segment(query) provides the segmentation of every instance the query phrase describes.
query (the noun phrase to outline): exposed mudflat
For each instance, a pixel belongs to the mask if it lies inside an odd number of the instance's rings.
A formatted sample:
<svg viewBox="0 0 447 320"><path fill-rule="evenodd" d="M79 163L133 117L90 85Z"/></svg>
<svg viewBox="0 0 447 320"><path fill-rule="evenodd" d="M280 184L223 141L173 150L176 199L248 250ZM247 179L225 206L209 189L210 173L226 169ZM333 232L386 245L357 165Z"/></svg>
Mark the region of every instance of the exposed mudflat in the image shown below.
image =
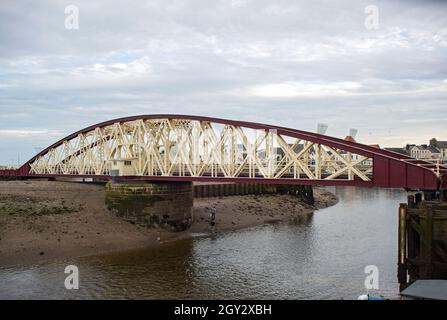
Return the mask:
<svg viewBox="0 0 447 320"><path fill-rule="evenodd" d="M215 205L217 209L217 215L215 232L219 232L254 226L266 223L294 219L306 219L317 209L334 205L338 201L333 194L318 188L314 188L315 206L308 206L297 198L289 195L251 195L216 198L200 198L194 200L194 222L190 229L176 233L133 225L113 215L106 207L104 200L104 186L86 183L31 180L33 181L0 181L0 266L35 263L60 258L85 256L160 244L164 242L210 232L209 223L210 208Z"/></svg>

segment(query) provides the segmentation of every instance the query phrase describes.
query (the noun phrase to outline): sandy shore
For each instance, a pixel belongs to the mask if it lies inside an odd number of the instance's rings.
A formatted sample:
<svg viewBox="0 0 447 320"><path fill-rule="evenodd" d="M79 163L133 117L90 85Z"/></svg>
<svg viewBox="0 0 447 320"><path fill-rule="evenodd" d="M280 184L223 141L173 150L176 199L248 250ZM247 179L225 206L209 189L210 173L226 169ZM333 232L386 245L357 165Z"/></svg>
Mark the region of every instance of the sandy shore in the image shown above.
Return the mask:
<svg viewBox="0 0 447 320"><path fill-rule="evenodd" d="M61 182L35 181L0 181L0 267L12 265L37 263L55 259L85 256L160 244L164 242L192 236L196 234L206 234L210 232L208 218L210 209L214 204L217 209L216 232L239 229L276 221L283 221L307 216L317 209L334 205L337 201L333 194L318 188L314 188L315 206L308 206L295 197L288 195L255 195L215 198L195 199L194 210L195 223L187 231L175 233L141 227L125 222L108 211L104 203L104 189L102 185Z"/></svg>

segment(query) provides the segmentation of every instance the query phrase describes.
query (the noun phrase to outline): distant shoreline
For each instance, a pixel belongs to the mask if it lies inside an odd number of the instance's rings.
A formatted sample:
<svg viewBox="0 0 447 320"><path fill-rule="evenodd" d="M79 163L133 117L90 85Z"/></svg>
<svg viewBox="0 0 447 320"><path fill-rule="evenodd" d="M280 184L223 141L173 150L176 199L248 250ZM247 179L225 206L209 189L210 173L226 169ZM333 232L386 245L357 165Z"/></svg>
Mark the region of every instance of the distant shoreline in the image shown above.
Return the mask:
<svg viewBox="0 0 447 320"><path fill-rule="evenodd" d="M162 243L192 237L196 234L206 235L210 233L208 217L211 206L215 205L217 209L216 231L221 232L251 227L277 221L286 221L292 219L305 219L316 210L337 204L337 198L331 193L319 188L314 189L315 205L310 207L296 197L289 195L252 195L205 198L194 199L194 224L187 230L177 233L137 226L122 220L111 213L104 204L104 187L99 185L32 180L34 181L0 181L0 267L35 264L58 259L67 259L159 245Z"/></svg>

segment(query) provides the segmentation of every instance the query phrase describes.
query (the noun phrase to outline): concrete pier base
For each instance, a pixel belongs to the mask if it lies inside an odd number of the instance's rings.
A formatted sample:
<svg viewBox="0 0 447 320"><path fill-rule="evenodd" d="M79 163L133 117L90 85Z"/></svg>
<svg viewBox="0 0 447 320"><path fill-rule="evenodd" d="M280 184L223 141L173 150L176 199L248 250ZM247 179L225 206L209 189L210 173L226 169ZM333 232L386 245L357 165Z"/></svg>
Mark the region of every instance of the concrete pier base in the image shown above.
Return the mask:
<svg viewBox="0 0 447 320"><path fill-rule="evenodd" d="M163 228L173 231L182 231L188 228L191 224L193 220L193 187L191 182L158 182L126 181L112 181L106 184L106 203L109 209L125 220L142 226Z"/></svg>

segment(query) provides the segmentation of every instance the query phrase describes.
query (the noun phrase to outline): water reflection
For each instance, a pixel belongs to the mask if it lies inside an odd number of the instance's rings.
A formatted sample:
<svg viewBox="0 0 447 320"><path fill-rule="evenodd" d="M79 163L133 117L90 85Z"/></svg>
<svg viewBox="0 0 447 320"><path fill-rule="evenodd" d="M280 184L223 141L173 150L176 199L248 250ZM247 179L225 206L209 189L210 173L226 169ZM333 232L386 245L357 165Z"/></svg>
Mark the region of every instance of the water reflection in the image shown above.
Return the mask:
<svg viewBox="0 0 447 320"><path fill-rule="evenodd" d="M373 264L380 268L380 290L374 293L390 298L397 298L398 288L396 273L397 231L397 208L399 203L405 200L406 192L399 190L367 189L343 187L330 188L341 199L336 206L318 211L313 215L289 223L267 225L240 231L216 235L212 238L197 238L166 244L156 248L64 261L24 268L12 268L0 270L0 298L64 298L68 299L85 298L230 298L263 299L328 299L355 298L364 292L364 266ZM76 291L64 290L64 267L69 264L78 265L80 272L80 289Z"/></svg>

